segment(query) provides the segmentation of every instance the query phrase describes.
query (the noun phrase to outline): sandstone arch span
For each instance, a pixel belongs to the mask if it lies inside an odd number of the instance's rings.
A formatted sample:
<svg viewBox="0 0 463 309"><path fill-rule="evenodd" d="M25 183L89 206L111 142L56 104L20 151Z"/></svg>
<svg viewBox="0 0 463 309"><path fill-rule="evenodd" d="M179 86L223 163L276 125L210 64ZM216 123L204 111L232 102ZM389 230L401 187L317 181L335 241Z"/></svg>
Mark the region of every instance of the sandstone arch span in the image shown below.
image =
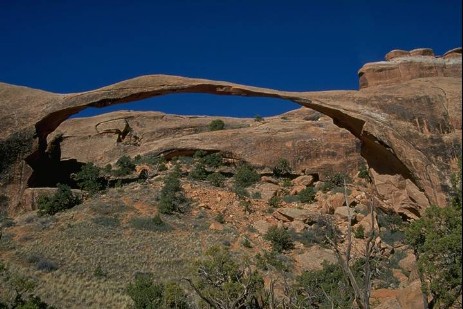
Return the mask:
<svg viewBox="0 0 463 309"><path fill-rule="evenodd" d="M335 124L348 130L362 141L362 154L376 174L399 175L416 185L425 195L428 202L440 205L445 205L445 188L440 184L444 183L450 167L445 161L450 155L442 156L435 150L440 147L446 149L460 136L461 143L461 125L455 119L461 117L461 78L436 76L421 77L394 84L388 83L356 91L291 92L242 85L226 82L165 75L149 75L135 78L95 90L72 94L56 94L33 89L5 84L0 84L0 97L2 97L2 113L0 119L2 126L2 139L6 140L14 133L19 131L24 133L34 145L32 153L27 156L26 160L32 168L38 162L46 149L46 137L70 116L88 107L103 107L163 95L178 93L206 93L220 95L230 95L278 98L291 101L318 111L332 118ZM460 103L459 115L448 112L457 110ZM29 173L26 168L22 173L23 177ZM21 181L19 193L25 182Z"/></svg>

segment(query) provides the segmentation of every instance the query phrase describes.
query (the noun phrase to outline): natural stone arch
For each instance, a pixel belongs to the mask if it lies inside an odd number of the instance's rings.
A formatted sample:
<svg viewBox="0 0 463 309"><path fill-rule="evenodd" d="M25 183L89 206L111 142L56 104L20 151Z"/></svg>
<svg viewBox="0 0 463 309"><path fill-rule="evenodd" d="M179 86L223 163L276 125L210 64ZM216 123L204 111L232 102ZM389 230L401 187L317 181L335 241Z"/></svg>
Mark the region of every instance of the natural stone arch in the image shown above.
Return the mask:
<svg viewBox="0 0 463 309"><path fill-rule="evenodd" d="M320 112L332 118L335 124L348 130L362 142L362 155L377 174L400 175L424 192L428 201L440 205L446 205L445 184L450 174L448 164L443 163L449 156L442 157L436 149L448 149L452 139L461 141L461 53L458 58L432 60L411 58L388 64L387 73L381 69L384 63L380 62L378 72L371 63L360 70L363 88L359 91L290 92L242 85L227 82L163 75L142 76L95 90L72 94L58 94L0 83L1 111L0 120L2 132L0 141L6 141L17 132L33 145L33 152L24 159L33 167L44 155L47 146L46 137L69 117L88 107L102 107L134 101L157 96L178 93L207 93L211 94L277 98L291 101ZM431 64L437 73L421 74L419 69L424 65L427 69ZM419 72L414 75L400 76L401 66L405 66L409 72ZM30 170L23 166L20 178L30 176ZM20 193L24 190L24 180L15 191ZM416 110L422 113L414 119L410 117ZM422 112L429 107L431 112ZM378 78L384 79L383 85Z"/></svg>

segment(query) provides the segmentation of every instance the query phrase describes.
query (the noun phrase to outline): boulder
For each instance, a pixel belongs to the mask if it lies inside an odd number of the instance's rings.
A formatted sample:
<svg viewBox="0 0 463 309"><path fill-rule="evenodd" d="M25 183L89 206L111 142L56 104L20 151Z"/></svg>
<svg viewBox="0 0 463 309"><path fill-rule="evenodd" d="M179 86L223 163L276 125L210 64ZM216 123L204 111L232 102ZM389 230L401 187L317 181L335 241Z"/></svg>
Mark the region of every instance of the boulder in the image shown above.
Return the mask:
<svg viewBox="0 0 463 309"><path fill-rule="evenodd" d="M389 52L385 55L385 60L388 61L389 61L395 58L404 57L410 56L410 52L403 50L393 50Z"/></svg>
<svg viewBox="0 0 463 309"><path fill-rule="evenodd" d="M304 176L300 176L292 180L293 185L296 186L310 186L312 185L314 181L314 177L311 175L302 175Z"/></svg>
<svg viewBox="0 0 463 309"><path fill-rule="evenodd" d="M410 55L413 56L429 56L433 57L434 55L434 53L432 49L430 48L418 48L410 51Z"/></svg>
<svg viewBox="0 0 463 309"><path fill-rule="evenodd" d="M306 252L294 256L295 261L297 265L300 270L319 270L323 269L322 263L325 261L331 264L337 263L337 258L334 252L328 249L323 248L317 245L306 248Z"/></svg>
<svg viewBox="0 0 463 309"><path fill-rule="evenodd" d="M404 288L399 290L397 297L397 299L402 309L403 308L424 308L424 301L422 292L421 288L421 284L420 280L415 280L408 285Z"/></svg>
<svg viewBox="0 0 463 309"><path fill-rule="evenodd" d="M317 221L319 215L317 212L311 211L305 209L289 208L279 208L273 213L273 217L280 221L285 222L291 222L296 220L299 221L303 222L307 224L312 224Z"/></svg>

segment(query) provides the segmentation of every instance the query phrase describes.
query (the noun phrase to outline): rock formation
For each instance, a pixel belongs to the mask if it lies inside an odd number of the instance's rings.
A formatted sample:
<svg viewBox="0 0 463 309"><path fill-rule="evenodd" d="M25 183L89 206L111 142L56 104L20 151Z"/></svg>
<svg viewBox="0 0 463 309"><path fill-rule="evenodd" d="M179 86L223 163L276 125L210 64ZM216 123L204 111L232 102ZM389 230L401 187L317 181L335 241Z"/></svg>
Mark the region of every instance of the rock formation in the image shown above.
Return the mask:
<svg viewBox="0 0 463 309"><path fill-rule="evenodd" d="M435 57L428 48L410 51L393 51L386 56L387 61L367 64L359 71L360 81L360 91L291 92L260 88L224 82L163 75L141 76L92 91L72 94L56 94L28 88L0 83L0 146L2 161L0 189L9 199L10 209L17 206L30 178L37 169L46 170L47 165L52 163L53 154L47 153L47 137L70 116L88 107L103 107L163 95L179 93L202 93L279 98L292 101L331 117L336 125L351 132L361 142L361 155L366 159L379 194L386 203L400 199L400 203L392 208L399 212L418 215L421 209L432 203L442 206L446 204L446 188L455 158L461 149L461 111L462 107L461 62L461 48L453 50L441 57ZM101 133L114 128L101 126ZM125 127L120 127L120 134L121 139Z"/></svg>

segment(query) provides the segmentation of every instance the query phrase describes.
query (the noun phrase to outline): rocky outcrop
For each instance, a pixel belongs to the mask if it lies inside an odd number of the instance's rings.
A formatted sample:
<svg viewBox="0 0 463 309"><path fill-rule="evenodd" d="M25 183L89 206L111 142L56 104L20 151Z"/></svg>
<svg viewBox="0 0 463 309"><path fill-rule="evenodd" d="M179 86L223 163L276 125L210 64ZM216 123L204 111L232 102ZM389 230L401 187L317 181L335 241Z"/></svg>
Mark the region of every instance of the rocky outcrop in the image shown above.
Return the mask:
<svg viewBox="0 0 463 309"><path fill-rule="evenodd" d="M386 62L379 62L369 63L363 66L358 73L359 77L360 89L373 86L395 84L414 79L428 77L461 77L462 72L461 65L461 48L453 49L445 54L443 57L435 57L433 50L428 48L420 48L409 51L399 50L394 50L386 54L385 58Z"/></svg>
<svg viewBox="0 0 463 309"><path fill-rule="evenodd" d="M288 92L217 81L162 75L142 76L92 91L73 94L57 94L0 83L0 127L1 131L0 140L2 150L8 148L14 136L19 135L30 144L32 150L16 153L17 161L0 172L9 177L2 177L1 186L10 199L10 207L17 204L28 180L35 170L51 165L50 159L46 152L48 135L70 116L88 107L103 107L161 95L177 93L202 93L279 98L292 101L331 117L335 124L350 131L361 142L361 154L367 160L369 167L379 175L399 175L401 179L408 180L432 203L442 205L446 204L446 185L451 169L451 163L461 147L461 57L455 56L458 51L454 51L442 58L414 54L406 57L397 57L386 63L367 64L360 71L361 91ZM120 139L124 138L124 127L120 131ZM102 134L110 134L103 128ZM301 157L306 153L302 149Z"/></svg>

